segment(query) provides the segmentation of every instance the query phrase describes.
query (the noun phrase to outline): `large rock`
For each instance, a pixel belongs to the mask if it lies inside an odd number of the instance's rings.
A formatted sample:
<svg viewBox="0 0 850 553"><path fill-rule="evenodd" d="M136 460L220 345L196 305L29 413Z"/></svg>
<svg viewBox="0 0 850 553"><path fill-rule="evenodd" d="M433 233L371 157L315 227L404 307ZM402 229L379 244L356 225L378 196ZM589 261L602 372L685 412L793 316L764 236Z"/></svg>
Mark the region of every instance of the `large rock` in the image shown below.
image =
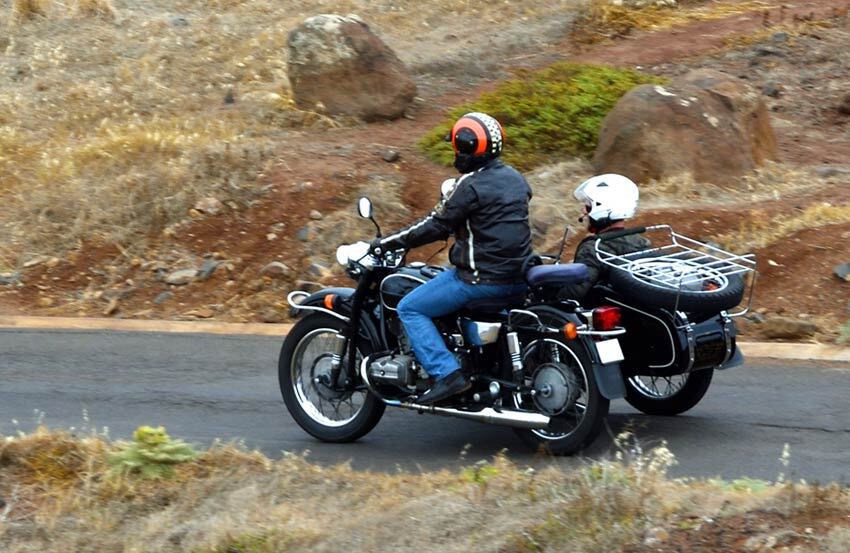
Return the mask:
<svg viewBox="0 0 850 553"><path fill-rule="evenodd" d="M403 64L391 49L369 29L368 25L357 16L319 15L307 19L288 35L288 73L295 101L301 108L314 109L320 102L328 113L356 116L367 121L400 117L416 95L416 86Z"/></svg>
<svg viewBox="0 0 850 553"><path fill-rule="evenodd" d="M792 318L780 316L774 316L766 319L759 327L762 337L769 339L777 339L796 340L812 338L821 329L813 322Z"/></svg>
<svg viewBox="0 0 850 553"><path fill-rule="evenodd" d="M603 121L599 143L593 159L594 168L599 172L621 173L639 182L690 173L696 181L726 184L776 157L776 142L766 107L758 92L722 73L709 70L696 70L674 80L668 86L642 85L627 93Z"/></svg>

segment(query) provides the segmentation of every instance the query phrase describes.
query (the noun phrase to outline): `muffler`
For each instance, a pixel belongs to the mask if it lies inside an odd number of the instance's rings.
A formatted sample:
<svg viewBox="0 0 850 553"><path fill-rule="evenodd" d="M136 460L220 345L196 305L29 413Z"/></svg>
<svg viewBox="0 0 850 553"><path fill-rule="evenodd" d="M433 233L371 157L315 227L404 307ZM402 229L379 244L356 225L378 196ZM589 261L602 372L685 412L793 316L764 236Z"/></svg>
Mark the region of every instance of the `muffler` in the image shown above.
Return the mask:
<svg viewBox="0 0 850 553"><path fill-rule="evenodd" d="M550 418L542 414L507 410L497 411L489 407L476 411L464 411L455 409L432 406L394 400L384 399L385 403L390 406L399 407L423 413L454 417L485 423L528 429L543 429L549 426Z"/></svg>

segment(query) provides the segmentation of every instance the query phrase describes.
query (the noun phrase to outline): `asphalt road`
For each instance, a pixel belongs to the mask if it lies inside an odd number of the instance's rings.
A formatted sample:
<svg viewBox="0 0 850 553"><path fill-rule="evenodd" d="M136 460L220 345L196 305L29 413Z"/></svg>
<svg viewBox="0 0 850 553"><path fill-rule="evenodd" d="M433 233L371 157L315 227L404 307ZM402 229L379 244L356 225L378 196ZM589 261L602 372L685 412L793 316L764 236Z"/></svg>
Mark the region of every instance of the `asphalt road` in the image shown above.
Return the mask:
<svg viewBox="0 0 850 553"><path fill-rule="evenodd" d="M275 367L281 339L265 337L105 332L0 330L0 435L32 430L40 421L53 428L107 428L111 438L127 438L139 424L164 425L171 434L197 444L208 444L214 439L241 440L275 458L283 451L298 452L309 450L311 459L324 464L350 460L356 468L383 470L414 470L459 466L461 453L468 444L465 464L490 456L505 448L519 464L580 463L583 458L545 459L529 451L510 429L389 409L375 430L355 444L322 444L304 433L287 414L279 394ZM705 400L686 414L670 418L643 416L621 400L612 403L609 424L613 434L630 427L646 447L666 439L680 462L671 473L678 476L738 478L744 476L774 480L782 469L778 459L786 442L790 445L791 465L784 473L798 480L850 482L850 368L823 364L749 362L746 366L717 373ZM583 456L596 458L611 454L611 439L606 434Z"/></svg>

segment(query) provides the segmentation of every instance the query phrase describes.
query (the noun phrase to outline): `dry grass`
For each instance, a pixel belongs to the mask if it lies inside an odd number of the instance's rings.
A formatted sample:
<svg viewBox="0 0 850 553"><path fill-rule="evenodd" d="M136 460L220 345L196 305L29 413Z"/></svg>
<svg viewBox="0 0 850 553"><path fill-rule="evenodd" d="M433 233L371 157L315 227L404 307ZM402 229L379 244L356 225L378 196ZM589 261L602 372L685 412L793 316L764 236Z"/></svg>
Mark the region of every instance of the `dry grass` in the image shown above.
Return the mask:
<svg viewBox="0 0 850 553"><path fill-rule="evenodd" d="M623 5L619 5L611 0L589 0L585 11L576 22L571 39L578 44L590 44L606 39L626 36L637 30L659 30L696 21L720 19L770 6L760 0L751 0L729 3L700 2L694 5L685 5L674 7L652 5L641 8L634 8Z"/></svg>
<svg viewBox="0 0 850 553"><path fill-rule="evenodd" d="M577 224L577 218L581 215L582 207L573 196L573 192L580 183L593 175L593 170L588 161L581 159L575 159L539 169L526 175L534 194L530 204L530 219L532 227L535 252L544 253L557 253L566 225L570 226L570 236L574 237L585 232L583 228ZM573 252L568 250L564 256L571 256Z"/></svg>
<svg viewBox="0 0 850 553"><path fill-rule="evenodd" d="M1 0L0 15L9 19L0 42L0 185L0 222L14 266L38 253L56 254L91 239L118 243L127 248L183 218L196 198L213 195L242 207L254 198L280 138L303 129L311 131L353 122L332 120L322 114L297 110L291 100L286 73L287 33L307 16L329 11L324 0L298 0L284 4L271 0L154 0L142 3L125 0ZM333 4L334 12L359 14L404 57L406 52L424 63L445 54L442 28L474 22L482 32L516 21L532 23L573 9L579 0L554 0L545 4L519 3L501 4L412 0L388 1L346 0Z"/></svg>
<svg viewBox="0 0 850 553"><path fill-rule="evenodd" d="M840 335L838 339L838 343L845 344L850 343L850 320L841 327L840 331Z"/></svg>
<svg viewBox="0 0 850 553"><path fill-rule="evenodd" d="M76 2L75 9L76 13L83 16L92 17L101 17L109 19L114 19L117 15L116 11L111 1L112 0L77 0Z"/></svg>
<svg viewBox="0 0 850 553"><path fill-rule="evenodd" d="M120 27L111 22L117 11L109 0L78 0L49 12L30 3L28 12L50 15L10 29L4 55L0 57L0 73L11 76L0 88L0 225L10 239L4 244L18 256L49 252L59 253L86 240L102 240L130 246L184 217L196 198L211 195L237 206L246 205L258 194L263 173L271 161L277 135L294 128L324 128L335 123L324 116L294 109L286 87L285 36L295 18L282 8L270 14L271 3L230 7L217 14L202 9L201 3L124 5ZM24 3L11 5L13 15L24 13ZM227 105L223 99L232 89L237 102ZM182 20L164 10L169 7L181 10Z"/></svg>
<svg viewBox="0 0 850 553"><path fill-rule="evenodd" d="M53 5L53 0L13 0L11 8L13 21L20 22L31 20L37 18L47 17Z"/></svg>
<svg viewBox="0 0 850 553"><path fill-rule="evenodd" d="M777 215L772 217L760 210L751 210L741 221L737 230L713 238L722 246L738 252L751 251L757 248L762 248L776 243L786 237L794 234L803 230L816 229L832 225L850 222L850 204L834 205L827 203L823 203L809 206L792 215Z"/></svg>
<svg viewBox="0 0 850 553"><path fill-rule="evenodd" d="M685 205L688 209L718 207L740 204L743 199L753 204L766 201L774 201L809 188L814 177L810 171L771 162L752 173L743 177L728 186L722 186L697 182L689 175L667 178L661 181L639 183L641 194L639 210L682 209ZM573 191L581 182L593 175L593 169L588 162L577 159L545 167L526 175L535 193L531 203L531 220L535 238L535 251L556 252L566 225L570 225L570 236L584 233L583 227L575 222L581 214L581 206L573 197Z"/></svg>
<svg viewBox="0 0 850 553"><path fill-rule="evenodd" d="M538 470L520 468L502 456L454 471L385 474L355 471L345 465L321 467L295 455L276 461L231 445L216 445L193 460L178 465L171 479L147 480L108 472L106 458L117 446L98 434L78 437L42 429L33 434L0 439L0 549L10 553L29 551L299 551L378 550L419 551L424 547L442 551L570 551L596 553L621 550L627 544L638 544L661 529L674 533L677 528L695 529L694 522L777 508L786 516L832 517L837 520L850 512L848 489L772 483L753 480L680 482L664 476L676 459L664 446L645 451L627 435L620 436L617 458L595 462L569 472L554 468ZM840 525L799 552L822 550L847 534Z"/></svg>
<svg viewBox="0 0 850 553"><path fill-rule="evenodd" d="M654 208L679 207L684 204L695 207L736 204L744 200L752 203L764 201L777 200L789 194L801 191L811 186L812 180L816 178L810 170L774 162L768 162L763 166L758 168L752 173L739 178L725 186L695 181L690 173L645 183L641 188L641 208Z"/></svg>

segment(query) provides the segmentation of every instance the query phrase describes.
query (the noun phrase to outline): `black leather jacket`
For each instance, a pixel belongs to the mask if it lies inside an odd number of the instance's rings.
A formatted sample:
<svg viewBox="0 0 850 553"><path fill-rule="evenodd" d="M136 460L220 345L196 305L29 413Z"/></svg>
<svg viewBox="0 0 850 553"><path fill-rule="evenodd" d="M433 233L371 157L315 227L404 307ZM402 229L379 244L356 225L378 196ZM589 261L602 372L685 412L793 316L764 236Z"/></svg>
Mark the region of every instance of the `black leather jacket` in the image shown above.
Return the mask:
<svg viewBox="0 0 850 553"><path fill-rule="evenodd" d="M450 260L458 270L458 274L464 281L472 283L509 284L523 281L522 266L532 252L531 233L529 222L529 201L532 195L530 187L521 174L498 159L488 162L481 168L458 179L452 191L424 218L412 225L381 240L381 245L386 248L406 247L410 249L455 235L455 241L450 251Z"/></svg>

